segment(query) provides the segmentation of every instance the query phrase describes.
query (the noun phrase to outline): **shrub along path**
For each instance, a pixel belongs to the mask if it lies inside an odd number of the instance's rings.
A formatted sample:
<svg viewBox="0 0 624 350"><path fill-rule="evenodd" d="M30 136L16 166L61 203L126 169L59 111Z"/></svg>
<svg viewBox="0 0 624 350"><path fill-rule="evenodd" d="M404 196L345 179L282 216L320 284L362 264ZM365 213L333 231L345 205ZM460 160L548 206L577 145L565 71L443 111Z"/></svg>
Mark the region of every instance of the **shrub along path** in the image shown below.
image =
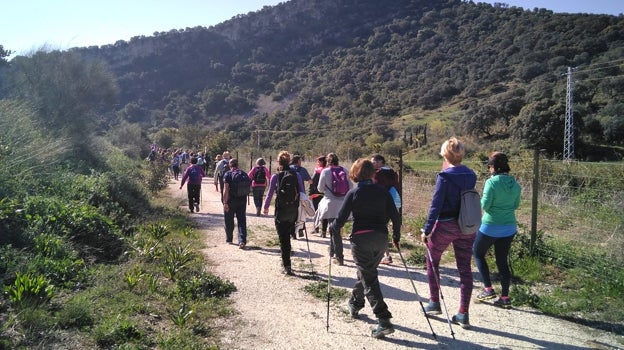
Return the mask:
<svg viewBox="0 0 624 350"><path fill-rule="evenodd" d="M430 319L437 341L433 337L397 252L393 252L394 264L380 266L379 271L382 290L393 316L396 332L381 340L370 338L370 331L377 323L368 304L361 312L362 317L358 320L351 319L346 308L346 299L330 303L329 330L326 323L327 302L316 298L303 289L316 282L311 277L310 259L305 238L293 241L294 254L292 261L295 276L282 276L277 238L272 216L256 217L253 202L248 206L248 239L246 249L240 250L236 244L226 244L220 198L210 179L204 179L201 211L188 216L199 223L199 232L205 236L205 253L211 263L208 269L216 275L233 282L238 290L231 297L236 314L218 320L216 325L222 349L412 349L620 349L624 347L624 339L613 334L543 315L527 308L505 310L484 304L471 304L470 315L471 329L463 329L453 324L454 340L444 315ZM309 246L314 270L322 281L327 281L329 259L327 251L329 241L312 232L311 223L307 223ZM349 242L345 240L345 266L331 265L332 287L351 289L356 277L356 270L350 255ZM455 266L441 267L443 293L450 315L457 313L459 292ZM409 267L421 300L425 303L428 291L423 268ZM178 206L188 212L186 201L186 187L179 191L178 184L171 184L169 189ZM475 284L474 296L480 286ZM402 237L409 240L413 237Z"/></svg>

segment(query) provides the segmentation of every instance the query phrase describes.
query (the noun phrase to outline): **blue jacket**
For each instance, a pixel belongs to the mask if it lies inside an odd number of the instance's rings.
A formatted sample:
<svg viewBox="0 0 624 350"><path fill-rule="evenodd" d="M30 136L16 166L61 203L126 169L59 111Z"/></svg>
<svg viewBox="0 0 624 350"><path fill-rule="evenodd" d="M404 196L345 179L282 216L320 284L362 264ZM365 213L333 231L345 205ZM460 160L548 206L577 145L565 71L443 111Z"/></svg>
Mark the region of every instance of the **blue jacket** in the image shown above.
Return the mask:
<svg viewBox="0 0 624 350"><path fill-rule="evenodd" d="M438 175L429 211L424 228L425 233L430 234L436 221L447 221L457 219L460 205L460 197L461 191L474 188L476 184L477 177L473 170L464 165L447 168Z"/></svg>

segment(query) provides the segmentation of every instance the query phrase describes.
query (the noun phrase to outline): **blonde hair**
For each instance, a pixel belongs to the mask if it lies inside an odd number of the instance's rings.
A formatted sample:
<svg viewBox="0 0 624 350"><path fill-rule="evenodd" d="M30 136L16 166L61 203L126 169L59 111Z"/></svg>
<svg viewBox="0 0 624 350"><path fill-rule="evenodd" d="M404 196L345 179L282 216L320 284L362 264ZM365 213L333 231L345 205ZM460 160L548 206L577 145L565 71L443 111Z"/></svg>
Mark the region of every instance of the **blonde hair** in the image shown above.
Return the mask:
<svg viewBox="0 0 624 350"><path fill-rule="evenodd" d="M440 152L440 155L446 159L449 163L453 165L457 165L461 163L463 159L465 152L465 147L463 142L454 137L451 137L442 144Z"/></svg>
<svg viewBox="0 0 624 350"><path fill-rule="evenodd" d="M283 171L289 169L289 165L291 160L291 156L289 152L284 150L279 152L278 157L278 171Z"/></svg>

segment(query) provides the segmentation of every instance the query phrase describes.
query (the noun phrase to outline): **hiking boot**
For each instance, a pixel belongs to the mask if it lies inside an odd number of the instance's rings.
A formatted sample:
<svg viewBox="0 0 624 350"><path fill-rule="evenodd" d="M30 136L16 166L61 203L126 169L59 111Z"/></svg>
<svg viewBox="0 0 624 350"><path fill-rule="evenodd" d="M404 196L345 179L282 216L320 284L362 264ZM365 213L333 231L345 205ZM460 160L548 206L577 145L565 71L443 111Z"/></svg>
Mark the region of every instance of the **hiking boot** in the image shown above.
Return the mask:
<svg viewBox="0 0 624 350"><path fill-rule="evenodd" d="M381 319L381 317L378 321L378 324L376 328L372 330L371 336L377 339L382 338L386 335L388 335L394 332L394 328L389 319Z"/></svg>
<svg viewBox="0 0 624 350"><path fill-rule="evenodd" d="M321 237L322 238L326 238L327 236L326 232L322 232Z"/></svg>
<svg viewBox="0 0 624 350"><path fill-rule="evenodd" d="M489 290L483 289L483 291L477 295L476 299L480 301L483 301L495 298L496 296L496 294L494 290L492 289Z"/></svg>
<svg viewBox="0 0 624 350"><path fill-rule="evenodd" d="M452 316L452 322L457 324L461 326L462 328L467 329L470 327L469 320L469 316L467 312L465 313L457 313L456 315Z"/></svg>
<svg viewBox="0 0 624 350"><path fill-rule="evenodd" d="M245 243L240 243L239 245L239 249L244 249L246 245Z"/></svg>
<svg viewBox="0 0 624 350"><path fill-rule="evenodd" d="M334 257L334 262L339 266L344 266L344 258L336 257L335 259Z"/></svg>
<svg viewBox="0 0 624 350"><path fill-rule="evenodd" d="M379 263L384 264L388 265L393 263L392 257L388 255L389 256L384 257L381 261L381 262Z"/></svg>
<svg viewBox="0 0 624 350"><path fill-rule="evenodd" d="M349 312L352 319L359 319L359 311L363 308L361 307L357 307L354 305L350 303L348 303Z"/></svg>
<svg viewBox="0 0 624 350"><path fill-rule="evenodd" d="M424 307L426 315L438 315L442 313L440 304L439 302L435 302L431 301Z"/></svg>
<svg viewBox="0 0 624 350"><path fill-rule="evenodd" d="M256 216L261 216L261 208L257 208L256 211Z"/></svg>
<svg viewBox="0 0 624 350"><path fill-rule="evenodd" d="M503 308L507 308L505 309L511 308L511 299L507 297L507 298L500 297L500 298L495 301L494 301L493 305Z"/></svg>
<svg viewBox="0 0 624 350"><path fill-rule="evenodd" d="M283 271L283 274L290 276L294 276L294 274L291 268L292 267L285 267Z"/></svg>
<svg viewBox="0 0 624 350"><path fill-rule="evenodd" d="M305 236L304 229L299 229L298 232L298 237L303 237Z"/></svg>
<svg viewBox="0 0 624 350"><path fill-rule="evenodd" d="M196 203L194 204L195 206L195 211L198 212L200 211L199 204L200 203Z"/></svg>

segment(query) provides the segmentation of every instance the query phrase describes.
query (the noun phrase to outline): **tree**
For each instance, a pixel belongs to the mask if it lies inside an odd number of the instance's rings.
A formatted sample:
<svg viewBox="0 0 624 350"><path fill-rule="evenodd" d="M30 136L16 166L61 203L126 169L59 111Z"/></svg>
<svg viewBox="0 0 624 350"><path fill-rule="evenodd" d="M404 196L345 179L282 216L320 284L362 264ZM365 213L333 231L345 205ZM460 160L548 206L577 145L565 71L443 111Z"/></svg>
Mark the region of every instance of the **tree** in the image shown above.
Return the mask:
<svg viewBox="0 0 624 350"><path fill-rule="evenodd" d="M36 116L41 126L54 136L64 136L75 146L80 146L88 142L90 134L94 132L95 123L99 111L105 108L110 108L115 99L117 92L117 87L111 74L101 61L86 61L76 54L72 53L55 51L51 52L38 51L30 57L20 56L13 60L10 68L9 79L13 88L11 92L17 99L27 100L32 103L36 111Z"/></svg>
<svg viewBox="0 0 624 350"><path fill-rule="evenodd" d="M538 147L552 154L562 152L563 147L564 129L564 108L550 100L542 100L530 103L523 107L518 116L511 121L511 136L515 139L522 142L526 146L530 148Z"/></svg>

